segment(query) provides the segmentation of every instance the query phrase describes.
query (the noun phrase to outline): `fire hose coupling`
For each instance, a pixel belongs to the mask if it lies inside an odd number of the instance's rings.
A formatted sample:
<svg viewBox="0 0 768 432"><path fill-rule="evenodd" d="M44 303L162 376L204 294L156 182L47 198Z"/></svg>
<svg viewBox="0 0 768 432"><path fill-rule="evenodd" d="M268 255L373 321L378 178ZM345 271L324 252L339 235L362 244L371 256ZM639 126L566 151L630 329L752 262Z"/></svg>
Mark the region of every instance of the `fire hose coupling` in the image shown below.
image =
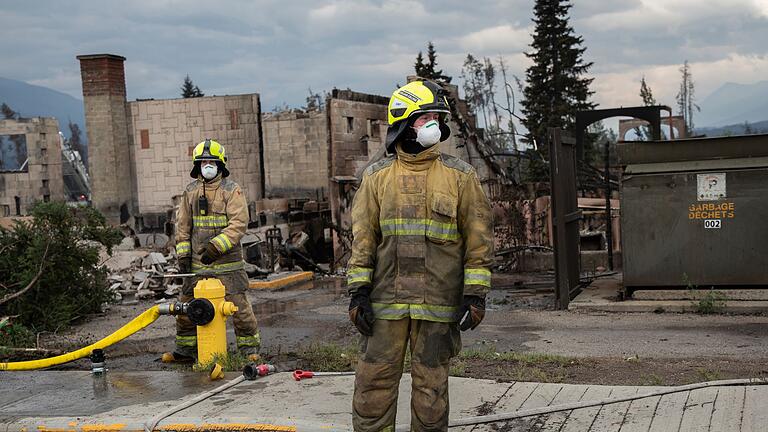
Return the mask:
<svg viewBox="0 0 768 432"><path fill-rule="evenodd" d="M244 367L243 372L243 376L248 380L254 380L260 377L277 372L275 365L266 364L262 364L258 365L254 363L250 363Z"/></svg>
<svg viewBox="0 0 768 432"><path fill-rule="evenodd" d="M186 315L195 325L202 326L211 322L215 316L215 309L213 303L209 300L205 298L197 298L189 302L177 302L160 305L159 310L161 314L178 315ZM223 315L231 315L238 309L230 302L224 302L221 307Z"/></svg>

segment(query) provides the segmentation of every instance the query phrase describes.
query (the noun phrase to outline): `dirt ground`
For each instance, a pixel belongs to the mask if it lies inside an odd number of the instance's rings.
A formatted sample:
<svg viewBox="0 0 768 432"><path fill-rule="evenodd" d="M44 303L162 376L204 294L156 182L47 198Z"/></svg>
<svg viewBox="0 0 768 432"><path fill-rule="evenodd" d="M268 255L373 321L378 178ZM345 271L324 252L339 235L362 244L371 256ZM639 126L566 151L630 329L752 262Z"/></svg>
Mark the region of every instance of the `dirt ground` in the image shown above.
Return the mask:
<svg viewBox="0 0 768 432"><path fill-rule="evenodd" d="M485 321L476 330L462 333L464 352L452 362L453 375L507 381L529 381L626 385L672 385L719 379L759 377L768 375L768 344L763 343L768 333L768 317L760 315L743 316L654 313L624 314L588 314L553 310L552 274L494 276L494 288L487 300L488 310ZM248 294L261 326L263 356L283 369L304 368L315 370L352 370L359 336L347 319L348 302L342 278L325 278L278 291L252 291ZM166 365L158 361L161 353L173 348L174 324L172 317L162 317L150 327L106 350L108 367L114 370L161 370L184 369L190 366ZM40 346L70 351L93 342L110 333L155 303L146 301L134 306L114 305L106 312L59 333L40 335ZM88 359L60 367L64 369L88 369ZM230 329L229 342L235 337Z"/></svg>

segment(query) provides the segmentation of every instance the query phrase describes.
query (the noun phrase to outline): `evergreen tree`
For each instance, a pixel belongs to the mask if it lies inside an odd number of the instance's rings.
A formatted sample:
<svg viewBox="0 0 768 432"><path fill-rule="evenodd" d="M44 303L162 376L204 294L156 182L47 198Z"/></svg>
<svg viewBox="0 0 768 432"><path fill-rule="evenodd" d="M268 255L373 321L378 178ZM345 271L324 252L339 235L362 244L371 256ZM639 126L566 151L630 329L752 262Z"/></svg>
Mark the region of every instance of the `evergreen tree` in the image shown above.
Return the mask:
<svg viewBox="0 0 768 432"><path fill-rule="evenodd" d="M652 106L658 104L654 97L651 89L643 76L641 79L640 91L639 94L643 102L643 106ZM639 141L648 141L652 139L652 134L649 126L641 126L634 129L635 133Z"/></svg>
<svg viewBox="0 0 768 432"><path fill-rule="evenodd" d="M572 6L568 0L536 0L533 21L535 25L531 52L525 54L534 62L526 71L526 84L522 106L522 111L525 115L524 125L528 130L527 141L535 145L541 155L546 159L549 150L544 143L548 127L558 127L569 130L574 124L576 111L593 109L597 105L589 100L593 93L588 87L594 79L585 76L593 63L582 60L586 48L582 46L583 38L574 34L574 30L569 24L568 12ZM531 163L530 180L543 180L547 178L546 172L547 168L539 158L537 163ZM590 145L583 152L588 159L592 150Z"/></svg>
<svg viewBox="0 0 768 432"><path fill-rule="evenodd" d="M437 70L436 51L432 42L430 40L427 47L427 63L424 63L423 55L421 51L418 53L414 67L416 75L428 79L445 83L450 83L452 77L444 75L442 70Z"/></svg>
<svg viewBox="0 0 768 432"><path fill-rule="evenodd" d="M416 75L422 77L426 77L427 73L427 67L425 63L424 62L423 55L421 51L419 51L416 60L414 67Z"/></svg>
<svg viewBox="0 0 768 432"><path fill-rule="evenodd" d="M644 76L641 79L640 96L642 99L644 106L652 106L657 104L657 102L653 95L650 87L648 86Z"/></svg>
<svg viewBox="0 0 768 432"><path fill-rule="evenodd" d="M17 119L18 117L18 113L17 113L9 106L5 103L2 103L2 105L0 105L0 111L5 119Z"/></svg>
<svg viewBox="0 0 768 432"><path fill-rule="evenodd" d="M686 129L687 136L692 136L694 127L693 116L694 111L700 111L700 107L695 102L695 88L689 64L687 60L685 60L684 64L679 70L681 74L681 82L679 90L676 96L676 99L678 107L678 113L683 116Z"/></svg>
<svg viewBox="0 0 768 432"><path fill-rule="evenodd" d="M486 106L487 102L485 97L487 92L483 89L485 84L483 73L483 66L481 62L470 53L465 59L460 76L464 82L463 87L465 93L465 97L470 110L483 117L483 125L487 125L488 123Z"/></svg>
<svg viewBox="0 0 768 432"><path fill-rule="evenodd" d="M182 92L181 94L183 98L188 98L201 97L205 95L201 91L198 86L194 85L188 74L184 80L183 84L181 88Z"/></svg>

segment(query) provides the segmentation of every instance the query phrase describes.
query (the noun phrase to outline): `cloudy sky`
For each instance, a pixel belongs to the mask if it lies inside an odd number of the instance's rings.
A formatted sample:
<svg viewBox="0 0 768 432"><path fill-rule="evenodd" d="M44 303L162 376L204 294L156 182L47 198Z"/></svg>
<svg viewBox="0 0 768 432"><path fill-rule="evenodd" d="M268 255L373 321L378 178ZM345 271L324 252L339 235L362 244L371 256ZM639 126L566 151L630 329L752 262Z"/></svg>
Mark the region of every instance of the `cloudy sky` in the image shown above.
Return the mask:
<svg viewBox="0 0 768 432"><path fill-rule="evenodd" d="M145 0L121 1L89 0L23 1L1 0L0 5L0 76L49 87L82 98L77 54L112 53L126 57L128 99L178 97L180 84L187 73L207 95L259 92L266 110L285 103L293 107L302 105L310 87L317 92L336 87L386 95L412 71L415 56L431 39L437 47L439 65L456 83L466 53L494 58L503 57L513 74L523 77L528 62L523 54L531 40L533 0L432 0L422 1L400 0L371 1L359 0L257 0L253 1ZM750 84L768 78L768 0L577 0L571 11L571 25L585 40L587 61L593 61L595 100L603 107L638 105L639 80L644 74L660 103L672 105L679 81L678 69L686 58L691 64L699 101L727 81Z"/></svg>

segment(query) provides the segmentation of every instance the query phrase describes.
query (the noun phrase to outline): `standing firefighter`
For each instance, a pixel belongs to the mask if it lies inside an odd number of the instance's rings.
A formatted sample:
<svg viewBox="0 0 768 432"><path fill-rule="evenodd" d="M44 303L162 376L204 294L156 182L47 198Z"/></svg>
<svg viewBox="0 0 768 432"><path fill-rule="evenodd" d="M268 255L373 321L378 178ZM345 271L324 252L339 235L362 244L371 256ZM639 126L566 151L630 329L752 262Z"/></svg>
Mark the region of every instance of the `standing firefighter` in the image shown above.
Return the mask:
<svg viewBox="0 0 768 432"><path fill-rule="evenodd" d="M414 81L395 91L388 104L389 127L386 142L388 152L394 154L372 165L365 171L352 208L353 243L348 272L348 289L352 297L349 309L350 319L363 335L361 358L357 366L353 405L354 431L394 431L398 387L407 345L412 353L411 431L447 431L449 409L448 386L449 360L461 350L460 330L474 329L483 319L485 312L485 295L490 290L492 250L492 219L490 206L472 166L452 156L441 154L436 144L448 138L450 131L444 120L449 110L442 88L431 82Z"/></svg>
<svg viewBox="0 0 768 432"><path fill-rule="evenodd" d="M249 218L246 200L239 185L228 178L229 174L224 147L216 141L207 139L195 147L193 153L193 168L189 175L196 180L189 184L183 193L176 219L176 249L181 273L191 272L202 275L186 281L179 297L180 302L192 301L194 287L199 278L210 275L220 280L226 289L226 300L235 304L238 310L233 317L238 350L253 361L257 361L260 339L256 318L245 293L248 285L248 279L244 269L242 248L240 241L245 232ZM163 362L192 361L197 352L196 327L186 316L178 316L176 323L177 330L175 351L163 355Z"/></svg>

